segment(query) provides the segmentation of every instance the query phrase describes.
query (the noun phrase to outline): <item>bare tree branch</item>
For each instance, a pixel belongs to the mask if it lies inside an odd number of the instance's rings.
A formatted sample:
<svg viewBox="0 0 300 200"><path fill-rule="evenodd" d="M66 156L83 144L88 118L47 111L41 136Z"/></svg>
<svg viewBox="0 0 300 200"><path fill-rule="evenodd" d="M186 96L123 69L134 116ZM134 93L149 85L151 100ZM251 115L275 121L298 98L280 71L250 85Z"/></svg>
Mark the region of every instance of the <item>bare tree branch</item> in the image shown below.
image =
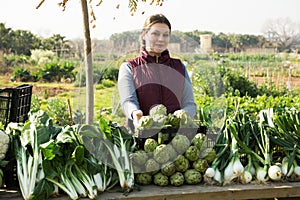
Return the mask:
<svg viewBox="0 0 300 200"><path fill-rule="evenodd" d="M264 24L263 31L267 39L277 44L281 51L289 48L296 44L300 39L300 28L299 26L300 24L292 21L288 18L280 18L273 20L269 20Z"/></svg>

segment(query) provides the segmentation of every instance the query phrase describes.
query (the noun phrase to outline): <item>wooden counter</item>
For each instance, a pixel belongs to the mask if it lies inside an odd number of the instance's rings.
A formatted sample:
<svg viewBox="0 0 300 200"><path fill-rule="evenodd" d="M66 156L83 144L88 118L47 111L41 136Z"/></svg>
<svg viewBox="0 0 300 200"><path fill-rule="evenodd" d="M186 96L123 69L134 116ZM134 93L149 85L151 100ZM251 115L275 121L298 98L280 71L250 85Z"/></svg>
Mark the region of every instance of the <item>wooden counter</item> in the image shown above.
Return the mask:
<svg viewBox="0 0 300 200"><path fill-rule="evenodd" d="M123 195L117 188L112 191L106 192L100 195L98 199L113 200L160 200L203 200L207 199L212 200L245 199L275 199L273 198L282 199L300 199L300 182L271 183L269 181L267 184L263 185L250 184L246 185L236 184L237 185L219 186L207 186L202 184L196 185L186 185L178 187L174 187L170 186L166 187L160 187L152 185L146 186L141 187L141 191L135 190L127 196ZM14 190L8 190L0 189L0 199L8 199L21 200L22 198L19 192ZM63 196L52 199L59 200L68 200L67 196ZM86 200L88 198L81 198Z"/></svg>
<svg viewBox="0 0 300 200"><path fill-rule="evenodd" d="M204 199L217 200L240 199L260 199L275 198L298 197L300 200L300 182L296 182L292 183L269 183L265 185L256 185L252 184L244 185L238 184L240 185L218 186L207 186L202 184L198 185L190 186L192 185L186 185L178 187L160 187L151 185L142 187L141 191L137 191L131 192L128 196L118 193L105 193L100 196L100 199L117 199L136 200L140 199L147 200L195 200Z"/></svg>

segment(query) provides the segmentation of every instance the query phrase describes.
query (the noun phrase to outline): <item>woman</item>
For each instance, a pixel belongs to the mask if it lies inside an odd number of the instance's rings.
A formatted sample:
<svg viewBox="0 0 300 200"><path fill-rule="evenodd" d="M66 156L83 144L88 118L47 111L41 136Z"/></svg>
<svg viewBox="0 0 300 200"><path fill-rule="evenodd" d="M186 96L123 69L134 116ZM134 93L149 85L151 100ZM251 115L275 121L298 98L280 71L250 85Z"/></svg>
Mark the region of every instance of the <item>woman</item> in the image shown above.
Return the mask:
<svg viewBox="0 0 300 200"><path fill-rule="evenodd" d="M141 48L140 56L123 63L120 67L118 81L118 88L120 96L120 100L122 108L127 118L127 126L133 131L135 126L142 115L148 115L150 108L158 104L162 104L166 106L168 113L173 113L182 109L188 112L193 119L196 114L196 105L194 101L194 95L192 90L192 86L185 67L179 59L171 58L167 48L170 40L171 29L171 25L168 19L163 14L155 14L147 18L144 24L141 34L142 47Z"/></svg>

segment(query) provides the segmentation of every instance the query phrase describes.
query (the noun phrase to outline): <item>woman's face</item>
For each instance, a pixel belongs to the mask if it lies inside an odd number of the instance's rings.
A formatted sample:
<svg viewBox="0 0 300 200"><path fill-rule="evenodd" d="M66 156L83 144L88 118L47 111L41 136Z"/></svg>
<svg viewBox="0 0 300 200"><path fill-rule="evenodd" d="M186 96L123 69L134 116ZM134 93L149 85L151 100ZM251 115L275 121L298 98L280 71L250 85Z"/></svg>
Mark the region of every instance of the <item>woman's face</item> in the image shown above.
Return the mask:
<svg viewBox="0 0 300 200"><path fill-rule="evenodd" d="M144 33L143 38L145 41L145 47L147 51L150 55L159 55L164 51L166 50L169 43L170 37L170 30L168 26L166 24L162 23L154 23L148 31Z"/></svg>

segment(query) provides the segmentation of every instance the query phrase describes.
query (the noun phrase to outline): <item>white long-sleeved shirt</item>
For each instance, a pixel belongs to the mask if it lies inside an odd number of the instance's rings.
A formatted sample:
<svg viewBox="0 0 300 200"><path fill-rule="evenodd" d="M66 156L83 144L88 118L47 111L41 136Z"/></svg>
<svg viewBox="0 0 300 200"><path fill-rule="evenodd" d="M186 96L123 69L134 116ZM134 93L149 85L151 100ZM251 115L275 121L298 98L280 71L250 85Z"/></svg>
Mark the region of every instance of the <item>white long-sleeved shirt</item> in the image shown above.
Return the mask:
<svg viewBox="0 0 300 200"><path fill-rule="evenodd" d="M125 114L127 118L132 119L131 115L134 110L138 110L140 109L135 87L132 72L132 68L129 62L124 62L120 67L119 71L118 82L118 89L120 97L120 101L123 111ZM183 66L185 70L185 81L182 93L181 106L183 106L180 108L188 112L193 119L196 115L196 109L197 111L196 105L194 100L194 96L191 82L185 67L183 64Z"/></svg>

